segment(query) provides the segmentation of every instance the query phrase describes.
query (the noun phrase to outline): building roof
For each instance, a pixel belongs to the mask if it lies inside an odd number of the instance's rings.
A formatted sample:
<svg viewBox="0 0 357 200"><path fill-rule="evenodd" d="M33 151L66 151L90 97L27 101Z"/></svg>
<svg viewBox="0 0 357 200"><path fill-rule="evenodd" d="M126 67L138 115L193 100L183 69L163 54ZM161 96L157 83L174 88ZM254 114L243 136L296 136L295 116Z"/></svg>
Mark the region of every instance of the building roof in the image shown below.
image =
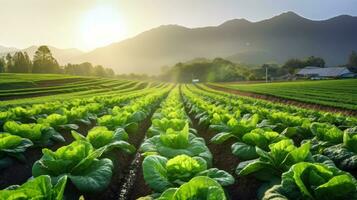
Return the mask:
<svg viewBox="0 0 357 200"><path fill-rule="evenodd" d="M336 77L340 76L344 74L351 73L346 67L328 67L324 68L316 67L309 66L302 69L296 74L299 75L311 75L323 77Z"/></svg>

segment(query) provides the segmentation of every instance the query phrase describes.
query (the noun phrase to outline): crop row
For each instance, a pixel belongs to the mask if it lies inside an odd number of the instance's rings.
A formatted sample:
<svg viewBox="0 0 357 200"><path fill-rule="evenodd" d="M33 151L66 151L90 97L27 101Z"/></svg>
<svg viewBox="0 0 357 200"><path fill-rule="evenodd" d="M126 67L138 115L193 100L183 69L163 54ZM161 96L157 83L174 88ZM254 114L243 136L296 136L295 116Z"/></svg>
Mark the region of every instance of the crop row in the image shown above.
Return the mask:
<svg viewBox="0 0 357 200"><path fill-rule="evenodd" d="M142 144L139 150L145 158L142 160L142 175L146 185L148 186L152 194L140 194L146 196L138 199L165 199L169 200L174 199L226 199L223 187L230 185L234 183L234 179L228 172L212 167L212 155L203 138L199 137L197 131L192 128L192 122L186 114L178 86L171 91L166 100L161 103L160 107L153 115L151 119L152 123L146 134L147 137ZM142 187L146 186L140 185Z"/></svg>
<svg viewBox="0 0 357 200"><path fill-rule="evenodd" d="M30 106L34 104L41 104L47 102L54 102L59 100L64 101L69 101L73 99L78 99L91 98L94 96L98 96L115 95L119 93L127 92L131 92L137 90L141 90L147 88L156 88L153 83L136 82L130 81L131 82L121 84L121 85L111 88L105 88L107 87L97 89L93 89L80 91L67 93L63 93L45 96L33 97L29 97L4 101L0 101L0 111L6 110L11 107L20 106Z"/></svg>
<svg viewBox="0 0 357 200"><path fill-rule="evenodd" d="M106 80L101 80L103 81L98 81L82 86L71 86L73 87L65 86L52 88L52 87L47 88L47 87L43 88L42 90L28 91L22 91L16 92L12 91L8 92L7 91L0 93L0 98L1 100L12 99L16 98L16 99L29 97L30 96L43 96L53 94L69 93L81 91L88 91L97 89L101 89L110 88L114 89L126 83L126 82L122 81ZM105 83L109 83L107 82L112 83L106 87Z"/></svg>
<svg viewBox="0 0 357 200"><path fill-rule="evenodd" d="M233 141L231 148L232 154L239 158L235 172L238 177L253 177L259 181L260 188L256 192L256 196L261 199L357 199L357 184L354 173L357 168L357 153L356 148L357 131L355 119L337 115L321 113L315 114L296 108L279 106L264 101L247 98L228 95L218 92L199 89L194 86L183 87L184 100L190 111L202 126L207 126L216 133L209 142L222 145Z"/></svg>
<svg viewBox="0 0 357 200"><path fill-rule="evenodd" d="M36 146L43 146L55 141L63 143L64 139L59 132L62 130L71 129L79 129L76 124L80 123L90 125L96 120L98 116L102 116L109 113L115 112L131 100L147 94L156 89L152 89L139 92L127 93L125 96L119 95L97 96L89 99L76 99L69 101L60 102L60 101L34 105L25 107L19 106L12 108L0 113L0 130L15 135L31 140ZM4 166L7 163L2 162Z"/></svg>
<svg viewBox="0 0 357 200"><path fill-rule="evenodd" d="M324 122L330 123L340 127L349 127L357 124L357 118L343 115L338 113L325 112L321 111L311 110L289 105L284 104L280 104L248 97L241 96L240 95L238 99L236 95L214 90L206 86L201 85L199 89L193 86L189 86L191 90L197 94L205 94L205 96L213 98L218 101L222 104L229 105L226 107L233 106L240 107L240 109L249 113L253 111L259 113L264 116L270 113L278 113L283 115L281 120L287 120L293 123L294 119L298 120L304 118L305 118L311 121ZM287 117L291 119L283 119Z"/></svg>
<svg viewBox="0 0 357 200"><path fill-rule="evenodd" d="M350 80L342 80L322 81L288 82L265 84L229 84L225 85L221 84L213 84L221 87L225 87L235 89L241 91L252 92L262 94L271 95L283 98L295 100L305 102L344 108L355 110L357 109L355 102L357 101L357 90L356 88L357 82L354 78Z"/></svg>
<svg viewBox="0 0 357 200"><path fill-rule="evenodd" d="M64 142L64 137L60 133L62 129L72 129L72 143L53 150L46 148L42 149L43 156L32 166L32 175L37 178L26 183L17 189L13 187L0 191L0 199L7 199L8 195L24 195L30 199L44 195L49 199L54 194L46 193L51 191L41 191L39 181L50 189L52 185L61 185L61 191L52 191L58 195L55 199L61 199L66 179L69 179L79 193L103 191L110 183L113 169L120 169L114 165L111 159L105 158L111 150L120 149L130 153L135 152L135 148L127 142L129 138L128 134L133 134L138 130L140 122L147 118L155 104L161 101L168 89L165 85L161 90L153 88L138 92L129 93L125 96L115 95L100 96L87 99L79 99L68 102L59 102L33 105L30 110L20 107L12 108L6 112L8 117L4 122L3 131L0 135L0 165L3 169L11 164L14 158L24 161L23 152L32 146L43 147L50 146L54 142ZM73 130L78 128L78 124L97 125L83 135ZM33 121L36 123L22 123L13 120ZM30 187L35 187L39 190L32 193Z"/></svg>

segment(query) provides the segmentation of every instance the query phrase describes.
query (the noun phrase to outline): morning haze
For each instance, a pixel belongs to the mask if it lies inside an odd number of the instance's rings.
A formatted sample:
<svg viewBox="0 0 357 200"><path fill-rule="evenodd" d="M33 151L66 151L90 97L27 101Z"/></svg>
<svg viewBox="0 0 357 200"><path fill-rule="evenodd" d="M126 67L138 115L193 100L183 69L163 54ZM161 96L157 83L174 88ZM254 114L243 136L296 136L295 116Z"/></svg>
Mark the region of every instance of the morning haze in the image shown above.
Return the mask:
<svg viewBox="0 0 357 200"><path fill-rule="evenodd" d="M164 66L200 57L214 58L221 57L237 62L246 62L256 64L267 62L281 63L293 55L299 58L316 52L315 56L325 56L331 66L346 58L346 52L351 50L348 43L337 44L344 47L334 59L330 53L334 50L329 50L324 46L308 42L320 34L330 34L318 29L327 28L330 32L336 28L331 22L329 26L322 23L301 19L302 17L312 20L326 20L341 15L357 15L357 7L354 0L334 1L330 0L302 1L283 0L235 1L222 1L214 0L209 2L201 0L191 1L187 0L181 1L165 0L117 1L111 0L105 1L83 0L66 1L16 0L1 0L0 17L3 21L0 36L0 54L27 48L34 45L47 45L52 46L61 64L69 62L75 63L87 61L111 67L116 71L126 73L132 72L157 73ZM297 47L294 46L294 37L287 26L295 20L301 21L293 27L299 29L316 25L316 30L308 29L312 32L307 36L301 36L302 43ZM263 33L268 30L264 27L264 23L269 23L270 18L277 23L276 31L287 35L288 50L283 48L279 43L274 42L275 33L272 29L268 35ZM342 28L341 32L334 35L326 36L327 46L332 45L331 40L339 40L344 31L348 36L355 34L354 30ZM279 20L273 17L291 11L289 15L282 15ZM354 23L355 18L347 18L345 23ZM161 25L175 24L169 27ZM56 50L63 49L64 53ZM278 56L278 52L285 52ZM196 27L208 27L199 29ZM34 52L28 52L31 56Z"/></svg>

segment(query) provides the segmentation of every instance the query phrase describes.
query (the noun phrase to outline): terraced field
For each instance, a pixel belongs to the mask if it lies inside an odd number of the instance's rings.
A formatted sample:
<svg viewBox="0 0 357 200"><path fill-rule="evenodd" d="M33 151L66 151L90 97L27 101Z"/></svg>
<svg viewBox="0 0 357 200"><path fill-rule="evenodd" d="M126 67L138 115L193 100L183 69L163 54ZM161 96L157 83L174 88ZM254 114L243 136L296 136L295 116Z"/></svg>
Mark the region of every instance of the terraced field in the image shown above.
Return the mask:
<svg viewBox="0 0 357 200"><path fill-rule="evenodd" d="M244 84L242 83L238 84L234 83L218 84L213 84L211 85L229 88L244 92L249 92L279 97L304 102L317 104L349 109L353 110L357 110L357 79L352 79L348 80L333 80L311 81L284 82L272 83L268 83Z"/></svg>
<svg viewBox="0 0 357 200"><path fill-rule="evenodd" d="M0 199L12 199L17 196L23 199L91 199L95 200L140 199L174 200L205 199L211 200L240 199L244 200L259 199L317 199L356 199L357 195L357 149L357 118L334 113L312 110L223 92L204 85L157 83L159 82L140 82L127 80L71 77L68 83L60 79L46 78L46 87L35 81L34 85L15 89L1 90L4 98L0 103ZM14 98L5 100L9 95Z"/></svg>

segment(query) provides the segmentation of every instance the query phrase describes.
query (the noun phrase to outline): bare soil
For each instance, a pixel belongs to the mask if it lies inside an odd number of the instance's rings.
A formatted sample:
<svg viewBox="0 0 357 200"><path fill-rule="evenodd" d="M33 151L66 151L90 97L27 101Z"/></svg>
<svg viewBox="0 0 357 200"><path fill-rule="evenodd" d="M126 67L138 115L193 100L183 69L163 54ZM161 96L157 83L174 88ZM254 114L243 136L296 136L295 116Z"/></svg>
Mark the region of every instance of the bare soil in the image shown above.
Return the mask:
<svg viewBox="0 0 357 200"><path fill-rule="evenodd" d="M236 89L227 88L214 85L207 84L205 85L213 89L243 96L253 97L254 98L261 99L277 103L292 105L308 109L312 109L316 110L323 111L338 113L351 116L357 116L357 111L346 109L329 106L318 104L310 103L294 100L278 97L271 95L260 94L251 92L246 92L240 91Z"/></svg>
<svg viewBox="0 0 357 200"><path fill-rule="evenodd" d="M153 191L150 188L146 183L143 176L143 172L142 165L143 157L140 157L139 162L139 166L137 170L137 177L133 185L135 186L132 190L131 196L127 198L130 200L135 200L140 197L146 196L152 194Z"/></svg>

